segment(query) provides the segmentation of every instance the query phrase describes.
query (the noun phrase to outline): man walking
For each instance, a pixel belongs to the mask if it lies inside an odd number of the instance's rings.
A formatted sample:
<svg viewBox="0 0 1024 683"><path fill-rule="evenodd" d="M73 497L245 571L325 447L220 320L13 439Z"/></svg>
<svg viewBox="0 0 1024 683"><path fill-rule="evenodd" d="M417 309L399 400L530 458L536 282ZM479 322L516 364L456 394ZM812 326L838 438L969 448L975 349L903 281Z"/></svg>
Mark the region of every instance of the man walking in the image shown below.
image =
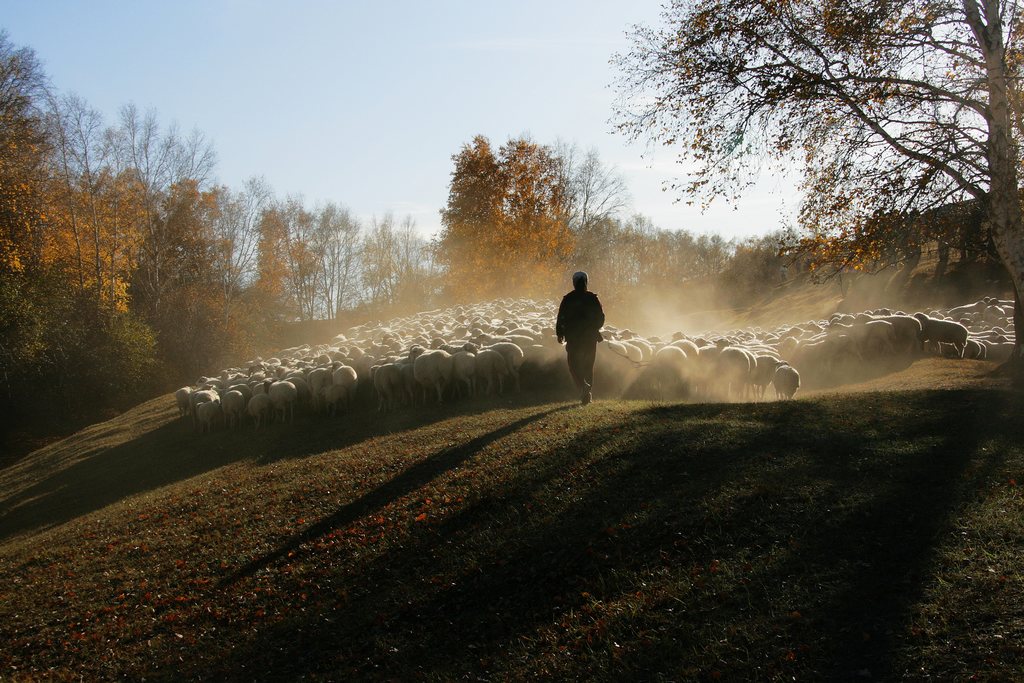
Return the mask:
<svg viewBox="0 0 1024 683"><path fill-rule="evenodd" d="M572 281L574 289L564 296L559 307L556 323L556 333L559 344L565 341L569 370L580 396L581 404L588 405L592 399L593 371L597 345L602 339L599 331L605 320L603 309L597 295L588 290L588 275L581 271L573 274Z"/></svg>

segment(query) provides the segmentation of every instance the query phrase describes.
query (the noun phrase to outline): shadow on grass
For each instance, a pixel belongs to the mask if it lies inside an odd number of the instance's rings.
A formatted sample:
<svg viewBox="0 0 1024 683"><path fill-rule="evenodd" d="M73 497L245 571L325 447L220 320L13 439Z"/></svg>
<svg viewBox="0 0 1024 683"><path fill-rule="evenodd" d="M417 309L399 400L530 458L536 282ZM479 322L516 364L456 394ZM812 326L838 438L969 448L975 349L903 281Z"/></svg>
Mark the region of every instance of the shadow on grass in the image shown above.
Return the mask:
<svg viewBox="0 0 1024 683"><path fill-rule="evenodd" d="M1002 392L948 391L883 396L868 394L810 403L655 406L632 415L630 422L582 433L570 446L551 449L516 471L506 490L487 496L431 526L416 527L410 540L362 563L346 557L329 579L332 590L311 597L300 612L254 631L248 643L188 664L187 675L243 678L256 672L274 676L480 678L586 676L603 680L714 677L777 678L795 675L834 679L898 677L908 615L931 577L931 562L957 511L974 497L1006 455L1005 448L979 452L980 437L1004 444L1020 443L1022 433ZM288 551L419 486L491 442L524 427L532 417L430 458L361 500L341 508L236 575L222 590L237 590L255 569L284 561ZM310 591L300 552L291 571L278 574L278 592Z"/></svg>
<svg viewBox="0 0 1024 683"><path fill-rule="evenodd" d="M340 449L376 436L416 429L441 420L503 408L518 408L548 403L556 397L550 393L525 392L514 395L496 396L441 405L429 405L381 416L371 411L356 412L334 419L306 415L298 418L294 424L277 424L256 433L249 425L240 430L220 430L208 435L197 435L188 424L178 419L160 421L153 419L154 426L137 438L116 446L88 451L84 445L75 454L88 453L82 459L0 500L0 542L17 535L59 525L134 495L167 486L239 461L252 460L259 464L304 457L330 450ZM103 431L95 431L96 438L104 437Z"/></svg>
<svg viewBox="0 0 1024 683"><path fill-rule="evenodd" d="M429 483L440 475L461 465L479 453L483 448L531 423L572 407L564 405L530 415L458 446L441 451L413 465L394 478L339 509L331 515L308 527L271 552L259 557L248 563L225 580L222 585L229 585L283 559L306 542L316 539L333 530L347 525L364 516L369 515L404 496Z"/></svg>

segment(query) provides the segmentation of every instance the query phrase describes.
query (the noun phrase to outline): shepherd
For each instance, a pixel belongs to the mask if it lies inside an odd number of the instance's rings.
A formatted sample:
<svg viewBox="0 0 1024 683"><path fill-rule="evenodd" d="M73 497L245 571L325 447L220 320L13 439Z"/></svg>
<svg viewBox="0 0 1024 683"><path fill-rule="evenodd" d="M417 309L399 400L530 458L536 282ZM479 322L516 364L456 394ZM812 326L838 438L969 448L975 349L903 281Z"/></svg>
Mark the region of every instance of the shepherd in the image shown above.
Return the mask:
<svg viewBox="0 0 1024 683"><path fill-rule="evenodd" d="M556 334L559 344L565 342L569 371L579 393L581 404L586 405L592 401L593 375L597 344L604 339L599 332L606 319L602 306L596 294L588 290L588 274L580 271L573 274L572 281L574 289L563 297L558 311L556 323Z"/></svg>

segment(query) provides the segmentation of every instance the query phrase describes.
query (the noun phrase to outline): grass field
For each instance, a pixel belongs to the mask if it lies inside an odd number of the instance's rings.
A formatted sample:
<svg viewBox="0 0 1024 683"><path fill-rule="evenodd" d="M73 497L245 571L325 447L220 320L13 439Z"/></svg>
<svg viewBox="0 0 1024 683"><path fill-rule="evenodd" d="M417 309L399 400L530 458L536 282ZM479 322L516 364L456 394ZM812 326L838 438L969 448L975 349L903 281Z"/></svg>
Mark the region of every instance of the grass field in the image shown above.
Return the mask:
<svg viewBox="0 0 1024 683"><path fill-rule="evenodd" d="M783 403L697 405L601 400L585 408L533 393L391 415L276 426L257 438L251 430L198 437L175 418L171 397L160 398L38 451L0 474L0 679L376 679L831 680L956 679L1024 679L1024 429L1022 396L983 376L988 364L930 359L843 392L821 392Z"/></svg>

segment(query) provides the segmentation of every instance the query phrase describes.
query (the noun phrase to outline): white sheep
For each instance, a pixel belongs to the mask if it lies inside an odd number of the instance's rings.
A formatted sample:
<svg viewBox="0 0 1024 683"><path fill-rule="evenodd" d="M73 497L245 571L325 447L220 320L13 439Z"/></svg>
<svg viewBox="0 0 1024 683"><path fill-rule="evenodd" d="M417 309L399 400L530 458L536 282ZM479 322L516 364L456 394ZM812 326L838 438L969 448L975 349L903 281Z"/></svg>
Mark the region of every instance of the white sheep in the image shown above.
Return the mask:
<svg viewBox="0 0 1024 683"><path fill-rule="evenodd" d="M716 365L717 373L716 381L724 388L726 397L736 394L741 397L745 396L749 386L751 369L754 363L752 355L744 349L736 346L727 346L719 353Z"/></svg>
<svg viewBox="0 0 1024 683"><path fill-rule="evenodd" d="M225 421L228 428L240 426L246 410L247 404L246 398L241 391L232 389L225 393L222 399L222 407Z"/></svg>
<svg viewBox="0 0 1024 683"><path fill-rule="evenodd" d="M313 398L313 408L314 412L320 412L322 408L321 400L323 396L323 389L331 384L333 380L332 375L332 369L329 367L317 367L310 371L306 378Z"/></svg>
<svg viewBox="0 0 1024 683"><path fill-rule="evenodd" d="M212 400L200 403L196 407L196 417L199 427L200 433L210 433L217 422L221 421L223 413L221 403L219 399Z"/></svg>
<svg viewBox="0 0 1024 683"><path fill-rule="evenodd" d="M453 371L452 378L454 389L457 394L461 394L462 390L465 389L467 397L472 397L475 392L476 366L476 354L469 351L458 351L452 354Z"/></svg>
<svg viewBox="0 0 1024 683"><path fill-rule="evenodd" d="M800 386L800 376L796 369L789 365L783 364L777 368L773 377L772 382L775 390L776 398L782 397L786 399L792 399L794 395Z"/></svg>
<svg viewBox="0 0 1024 683"><path fill-rule="evenodd" d="M199 405L217 400L219 401L219 394L213 389L201 389L196 391L192 391L189 396L190 412L192 418L193 428L197 429L200 427L197 416L197 409Z"/></svg>
<svg viewBox="0 0 1024 683"><path fill-rule="evenodd" d="M282 422L287 420L290 424L294 419L294 408L298 398L298 391L295 383L289 380L281 380L271 383L267 389L267 393L273 406L275 420L279 414Z"/></svg>
<svg viewBox="0 0 1024 683"><path fill-rule="evenodd" d="M322 388L321 402L324 407L325 412L330 416L334 416L338 414L339 408L348 405L348 400L349 388L340 384L330 384Z"/></svg>
<svg viewBox="0 0 1024 683"><path fill-rule="evenodd" d="M508 374L513 378L517 392L521 390L520 377L520 369L524 361L525 356L521 347L514 343L508 342L499 342L486 347L492 350L496 351L502 355L505 361ZM637 347L637 353L641 352Z"/></svg>
<svg viewBox="0 0 1024 683"><path fill-rule="evenodd" d="M192 388L187 386L181 388L174 392L174 395L179 412L179 417L183 418L189 415L191 406L189 399L192 392Z"/></svg>
<svg viewBox="0 0 1024 683"><path fill-rule="evenodd" d="M963 358L969 335L968 329L963 325L957 322L937 319L922 313L918 313L913 316L920 321L922 328L919 338L923 348L928 341L953 344L956 348L959 357Z"/></svg>
<svg viewBox="0 0 1024 683"><path fill-rule="evenodd" d="M386 413L396 408L401 400L405 395L405 382L401 367L395 363L389 363L382 365L376 366L371 373L374 387L378 397L378 412Z"/></svg>
<svg viewBox="0 0 1024 683"><path fill-rule="evenodd" d="M253 389L248 383L237 383L229 386L228 391L237 391L241 393L245 399L246 404L253 394Z"/></svg>
<svg viewBox="0 0 1024 683"><path fill-rule="evenodd" d="M307 381L301 372L290 372L284 379L292 384L296 390L296 397L295 404L299 406L311 405L313 400L311 389Z"/></svg>
<svg viewBox="0 0 1024 683"><path fill-rule="evenodd" d="M675 394L684 388L689 378L689 359L687 353L682 346L669 345L658 350L653 356L649 370L646 374L651 378L651 389L663 398Z"/></svg>
<svg viewBox="0 0 1024 683"><path fill-rule="evenodd" d="M247 409L248 414L253 418L255 426L257 430L264 424L268 423L272 417L273 404L269 395L265 391L262 393L254 394L248 402Z"/></svg>
<svg viewBox="0 0 1024 683"><path fill-rule="evenodd" d="M417 383L424 390L424 395L431 390L436 391L438 402L443 402L443 392L451 380L453 371L452 356L445 351L438 349L424 352L416 356L413 365L413 375Z"/></svg>
<svg viewBox="0 0 1024 683"><path fill-rule="evenodd" d="M351 407L352 400L358 388L358 379L359 375L356 369L347 365L342 365L333 371L332 378L333 385L340 386L344 388L343 399L346 408Z"/></svg>
<svg viewBox="0 0 1024 683"><path fill-rule="evenodd" d="M772 355L757 355L755 358L755 365L750 375L751 383L754 389L754 393L757 398L763 399L768 385L772 383L775 374L778 367L785 363Z"/></svg>
<svg viewBox="0 0 1024 683"><path fill-rule="evenodd" d="M485 393L489 396L496 387L499 393L503 391L503 380L509 373L504 356L498 351L489 348L480 350L476 355L476 371L478 383L486 383Z"/></svg>

